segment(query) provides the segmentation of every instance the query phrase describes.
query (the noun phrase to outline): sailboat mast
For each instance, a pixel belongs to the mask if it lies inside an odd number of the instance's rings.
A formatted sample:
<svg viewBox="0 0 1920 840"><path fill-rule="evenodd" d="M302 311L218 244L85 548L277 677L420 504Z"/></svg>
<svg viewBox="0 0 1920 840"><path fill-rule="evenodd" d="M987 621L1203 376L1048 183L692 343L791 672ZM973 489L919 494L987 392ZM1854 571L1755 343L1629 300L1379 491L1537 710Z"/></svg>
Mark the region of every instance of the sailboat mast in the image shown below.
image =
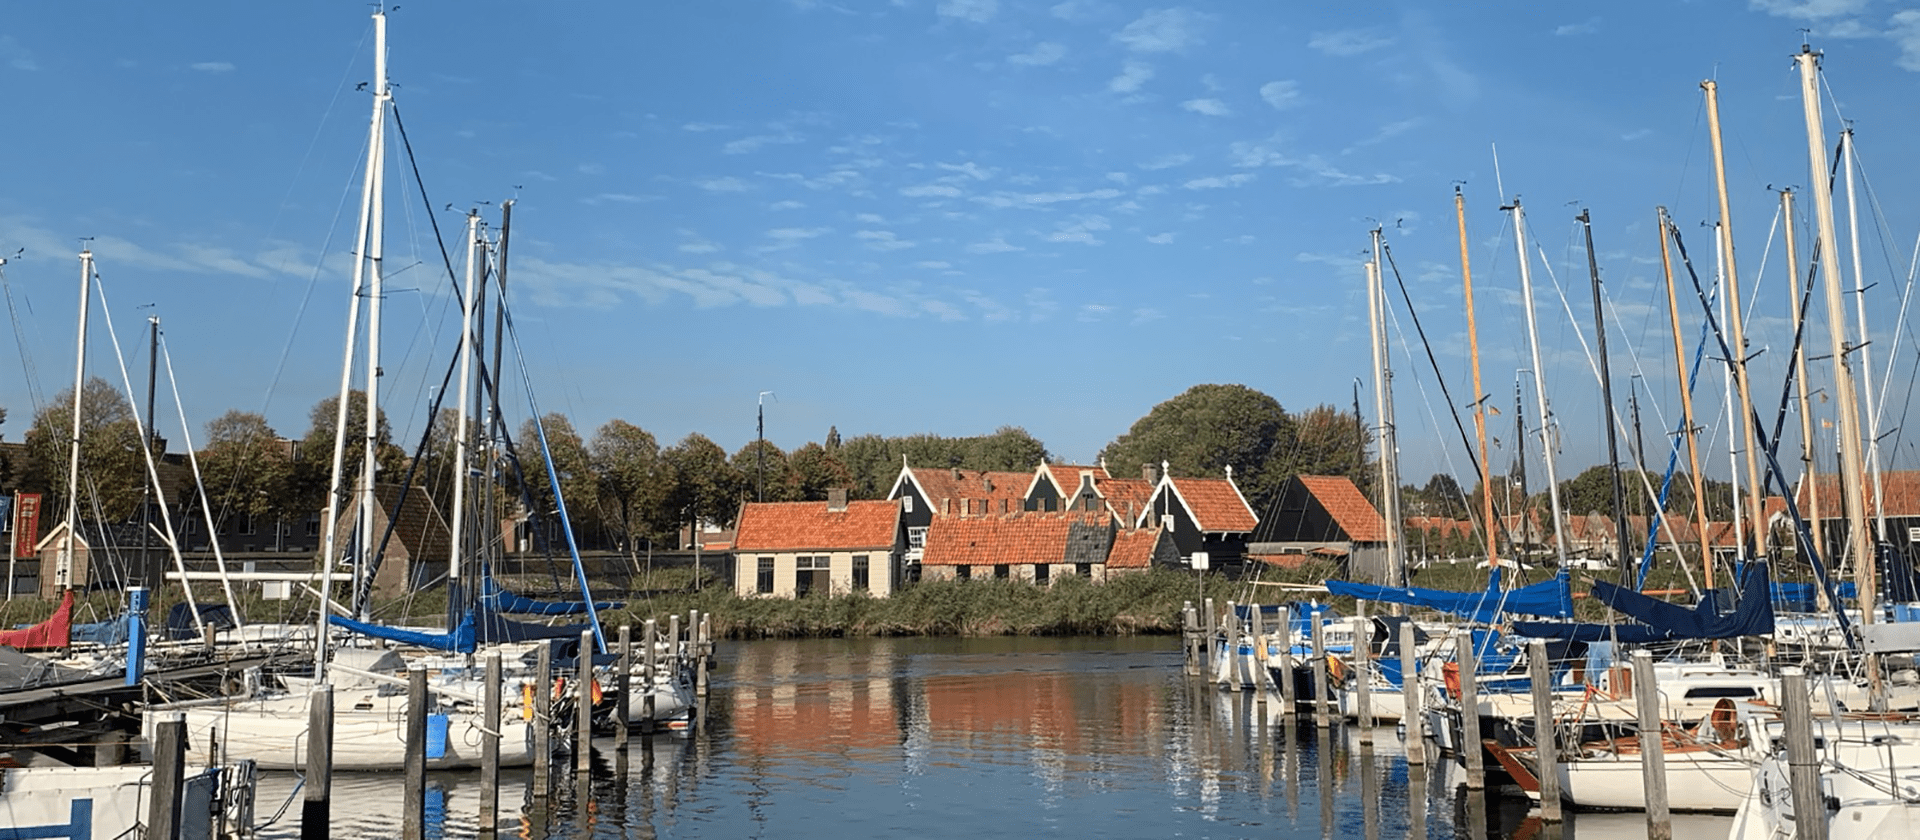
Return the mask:
<svg viewBox="0 0 1920 840"><path fill-rule="evenodd" d="M1733 495L1732 505L1733 531L1736 549L1735 558L1746 557L1746 534L1741 502L1743 498L1739 457L1740 443L1730 431L1727 454L1729 459L1730 489ZM1725 232L1717 224L1714 229L1716 236L1716 258L1718 273L1722 284L1719 302L1722 322L1729 318L1729 300L1734 296L1725 285L1726 276L1723 250L1719 250L1719 244ZM1735 411L1733 384L1735 377L1731 364L1723 376L1723 393L1725 410L1730 417Z"/></svg>
<svg viewBox="0 0 1920 840"><path fill-rule="evenodd" d="M1867 339L1865 288L1863 275L1853 169L1855 157L1854 134L1849 126L1842 134L1842 162L1845 173L1857 327L1860 342L1857 346L1865 412L1866 467L1874 487L1872 503L1878 541L1884 543L1888 537L1879 446L1879 415L1873 383L1870 343Z"/></svg>
<svg viewBox="0 0 1920 840"><path fill-rule="evenodd" d="M1617 560L1623 577L1627 572L1628 542L1627 511L1617 449L1617 438L1614 417L1606 327L1601 290L1601 281L1594 250L1589 210L1583 209L1577 219L1582 223L1588 257L1596 331L1599 368L1603 402L1603 417L1609 461L1609 472L1615 518Z"/></svg>
<svg viewBox="0 0 1920 840"><path fill-rule="evenodd" d="M1456 184L1454 200L1459 237L1461 266L1468 332L1474 402L1474 417L1479 455L1479 478L1482 500L1482 525L1486 547L1487 564L1490 568L1497 565L1497 533L1490 479L1490 468L1486 429L1486 395L1482 390L1481 373L1463 194Z"/></svg>
<svg viewBox="0 0 1920 840"><path fill-rule="evenodd" d="M1796 386L1800 427L1802 472L1801 481L1808 490L1807 516L1810 521L1813 543L1822 552L1827 551L1820 512L1820 497L1815 460L1815 445L1806 372L1806 357L1804 341L1797 340L1794 347L1793 370ZM1799 278L1794 221L1793 194L1791 189L1782 189L1780 195L1784 240L1785 256L1790 282L1786 284L1789 294L1790 314L1797 333L1803 333L1802 291ZM1831 607L1827 604L1826 587L1815 587L1819 609L1823 611Z"/></svg>
<svg viewBox="0 0 1920 840"><path fill-rule="evenodd" d="M1817 244L1827 315L1830 354L1833 360L1839 427L1840 482L1848 524L1849 548L1855 562L1863 625L1875 623L1877 610L1876 565L1866 523L1858 401L1848 355L1853 348L1847 347L1839 273L1834 255L1838 252L1834 223L1832 190L1827 177L1827 160L1822 138L1824 131L1816 77L1818 55L1805 46L1795 57L1801 77L1803 106L1808 140L1817 233ZM1867 652L1866 664L1874 707L1878 709L1882 692L1877 653Z"/></svg>
<svg viewBox="0 0 1920 840"><path fill-rule="evenodd" d="M1379 441L1382 511L1385 517L1387 564L1384 583L1391 585L1405 585L1405 569L1400 537L1401 521L1398 502L1397 443L1392 415L1391 374L1385 324L1386 302L1384 291L1381 230L1377 227L1371 231L1372 259L1367 265L1368 294L1376 415L1380 424Z"/></svg>
<svg viewBox="0 0 1920 840"><path fill-rule="evenodd" d="M68 478L66 492L66 518L67 532L58 552L54 576L57 592L73 588L74 545L78 538L77 499L82 423L82 412L85 377L85 352L89 310L89 296L93 267L93 258L90 249L83 249L79 255L81 270L76 348L75 379L71 408Z"/></svg>
<svg viewBox="0 0 1920 840"><path fill-rule="evenodd" d="M1676 293L1670 242L1671 222L1663 205L1657 209L1662 261L1676 364L1677 378L1683 413L1683 432L1688 453L1691 484L1694 503L1694 529L1700 544L1700 561L1704 569L1706 588L1712 588L1714 576L1703 482L1691 393L1691 383L1686 357Z"/></svg>
<svg viewBox="0 0 1920 840"><path fill-rule="evenodd" d="M375 17L378 34L375 55L374 106L369 138L369 163L372 200L368 207L364 264L367 271L368 315L367 320L365 374L365 409L360 489L361 557L354 565L356 603L353 610L359 619L367 620L371 606L360 593L371 593L371 588L363 578L369 567L365 554L371 550L372 535L376 532L376 502L375 491L378 465L379 379L382 374L380 355L381 337L381 317L383 298L385 115L390 102L384 34L385 20L383 12L377 12Z"/></svg>
<svg viewBox="0 0 1920 840"><path fill-rule="evenodd" d="M1764 555L1766 543L1766 527L1764 517L1765 476L1759 471L1749 378L1746 361L1747 349L1744 333L1744 304L1741 296L1732 235L1730 208L1718 107L1717 83L1707 79L1700 84L1706 95L1710 138L1717 185L1720 235L1719 246L1725 269L1725 294L1730 303L1730 328L1735 358L1729 360L1739 394L1743 433L1736 448L1744 450L1750 491L1747 498L1755 555ZM1740 504L1738 481L1735 482L1736 508Z"/></svg>
<svg viewBox="0 0 1920 840"><path fill-rule="evenodd" d="M322 683L328 651L329 617L332 610L332 573L338 546L342 491L354 352L360 318L361 301L367 286L367 259L373 206L379 197L377 141L370 149L363 180L361 213L356 239L356 259L346 328L345 347L335 414L334 437L326 511L323 526L323 548L320 573L320 602L316 622L315 680ZM384 109L386 32L384 10L374 11L376 67L377 77L370 141L379 140L384 119Z"/></svg>
<svg viewBox="0 0 1920 840"><path fill-rule="evenodd" d="M470 393L472 344L477 277L483 260L485 244L480 231L480 217L477 211L469 211L467 222L467 261L463 291L459 357L459 378L456 414L453 491L450 516L449 583L449 618L457 622L458 611L465 607L460 591L462 580L462 556L465 534L465 496L469 441L468 401Z"/></svg>
<svg viewBox="0 0 1920 840"><path fill-rule="evenodd" d="M1544 388L1544 376L1540 353L1530 271L1530 261L1527 256L1524 214L1520 201L1516 198L1510 207L1505 208L1513 213L1522 293L1533 371L1538 413L1540 420L1544 463L1546 468L1556 556L1559 566L1564 568L1567 563L1567 546L1562 520L1562 508L1557 479L1552 432L1551 417Z"/></svg>

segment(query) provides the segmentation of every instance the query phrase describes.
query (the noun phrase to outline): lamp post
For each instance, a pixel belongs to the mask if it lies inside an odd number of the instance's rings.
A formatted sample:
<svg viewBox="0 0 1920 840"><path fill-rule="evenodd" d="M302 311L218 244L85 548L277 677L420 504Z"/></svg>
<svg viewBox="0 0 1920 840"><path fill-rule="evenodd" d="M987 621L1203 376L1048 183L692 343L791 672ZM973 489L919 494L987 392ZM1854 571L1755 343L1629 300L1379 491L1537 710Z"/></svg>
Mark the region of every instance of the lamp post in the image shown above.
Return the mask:
<svg viewBox="0 0 1920 840"><path fill-rule="evenodd" d="M764 502L764 404L766 397L775 395L772 390L760 391L757 402L756 475L756 502Z"/></svg>

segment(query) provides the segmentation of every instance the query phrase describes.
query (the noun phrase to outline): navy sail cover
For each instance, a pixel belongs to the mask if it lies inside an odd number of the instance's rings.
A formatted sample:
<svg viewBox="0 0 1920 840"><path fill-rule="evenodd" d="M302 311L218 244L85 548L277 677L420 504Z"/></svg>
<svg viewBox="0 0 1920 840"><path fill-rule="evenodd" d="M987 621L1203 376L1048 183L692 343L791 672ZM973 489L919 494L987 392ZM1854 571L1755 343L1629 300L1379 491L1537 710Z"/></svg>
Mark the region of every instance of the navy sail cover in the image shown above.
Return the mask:
<svg viewBox="0 0 1920 840"><path fill-rule="evenodd" d="M1409 587L1390 587L1333 580L1325 582L1330 594L1349 596L1358 599L1423 607L1443 611L1482 623L1496 623L1501 613L1564 618L1571 617L1573 613L1569 574L1564 568L1552 579L1510 590L1501 590L1502 569L1496 567L1491 571L1487 588L1481 592L1467 592Z"/></svg>

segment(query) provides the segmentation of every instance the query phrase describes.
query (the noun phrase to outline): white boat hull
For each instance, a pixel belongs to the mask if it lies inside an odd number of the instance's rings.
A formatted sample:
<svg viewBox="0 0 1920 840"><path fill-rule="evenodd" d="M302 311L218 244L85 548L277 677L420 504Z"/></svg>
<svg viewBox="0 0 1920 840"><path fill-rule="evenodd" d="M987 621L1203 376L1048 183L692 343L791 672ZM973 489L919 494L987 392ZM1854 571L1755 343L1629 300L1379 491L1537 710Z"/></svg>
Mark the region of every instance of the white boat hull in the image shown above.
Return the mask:
<svg viewBox="0 0 1920 840"><path fill-rule="evenodd" d="M263 769L304 770L309 752L307 697L288 696L147 712L145 725L150 732L154 715L176 710L185 716L189 749L205 752L213 744L226 755L251 758ZM350 693L336 695L331 753L333 769L345 771L403 770L405 765L405 697ZM429 751L427 765L431 770L480 767L482 720L469 706L445 709L445 737L440 749ZM499 757L501 767L530 766L533 759L533 731L516 708L504 715Z"/></svg>

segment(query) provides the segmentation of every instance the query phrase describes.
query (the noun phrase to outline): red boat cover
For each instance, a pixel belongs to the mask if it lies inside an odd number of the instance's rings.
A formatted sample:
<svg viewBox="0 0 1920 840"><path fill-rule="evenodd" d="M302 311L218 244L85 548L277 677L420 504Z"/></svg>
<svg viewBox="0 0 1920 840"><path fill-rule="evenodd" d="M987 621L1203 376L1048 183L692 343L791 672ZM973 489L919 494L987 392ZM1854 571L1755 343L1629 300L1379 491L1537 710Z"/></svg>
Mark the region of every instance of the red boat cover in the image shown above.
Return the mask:
<svg viewBox="0 0 1920 840"><path fill-rule="evenodd" d="M71 642L72 613L75 595L71 589L64 593L62 601L49 619L38 624L23 629L0 631L0 644L23 650L52 649L69 647Z"/></svg>

